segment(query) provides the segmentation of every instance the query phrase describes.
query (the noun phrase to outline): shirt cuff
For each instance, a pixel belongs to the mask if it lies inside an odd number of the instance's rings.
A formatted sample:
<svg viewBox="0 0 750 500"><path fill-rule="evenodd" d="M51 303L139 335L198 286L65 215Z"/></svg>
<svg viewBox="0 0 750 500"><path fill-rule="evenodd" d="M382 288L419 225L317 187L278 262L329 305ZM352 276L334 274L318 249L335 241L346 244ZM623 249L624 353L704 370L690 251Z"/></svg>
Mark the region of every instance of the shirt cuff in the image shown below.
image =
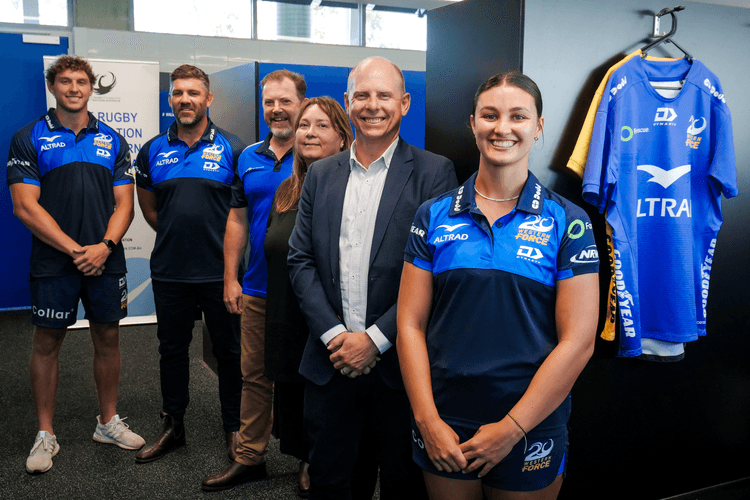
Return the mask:
<svg viewBox="0 0 750 500"><path fill-rule="evenodd" d="M320 336L320 340L327 346L330 341L340 334L348 330L342 324L338 324L330 329Z"/></svg>
<svg viewBox="0 0 750 500"><path fill-rule="evenodd" d="M387 338L378 327L379 326L373 324L371 327L367 328L365 333L369 336L378 349L381 355L382 354L393 345L391 343Z"/></svg>

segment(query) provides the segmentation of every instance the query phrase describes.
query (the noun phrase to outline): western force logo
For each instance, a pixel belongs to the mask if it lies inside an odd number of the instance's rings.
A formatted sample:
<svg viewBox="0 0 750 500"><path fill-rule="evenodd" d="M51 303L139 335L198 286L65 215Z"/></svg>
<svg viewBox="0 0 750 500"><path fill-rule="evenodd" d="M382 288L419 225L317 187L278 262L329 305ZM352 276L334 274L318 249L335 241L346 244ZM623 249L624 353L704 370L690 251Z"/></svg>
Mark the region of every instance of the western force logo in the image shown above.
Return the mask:
<svg viewBox="0 0 750 500"><path fill-rule="evenodd" d="M528 472L543 469L551 466L551 453L554 448L554 441L551 439L544 442L536 442L531 445L529 450L530 452L525 458L522 472Z"/></svg>
<svg viewBox="0 0 750 500"><path fill-rule="evenodd" d="M515 239L519 239L523 241L527 241L543 245L547 245L551 236L551 232L554 227L554 219L551 217L543 217L539 215L529 215L519 226Z"/></svg>
<svg viewBox="0 0 750 500"><path fill-rule="evenodd" d="M655 182L665 188L667 188L681 177L691 171L691 165L685 165L668 170L666 170L654 165L638 165L637 169L648 173L652 176L647 182Z"/></svg>
<svg viewBox="0 0 750 500"><path fill-rule="evenodd" d="M102 133L98 133L94 138L94 145L101 148L112 149L112 144L111 144L113 140L112 136Z"/></svg>
<svg viewBox="0 0 750 500"><path fill-rule="evenodd" d="M570 258L570 262L574 263L583 264L595 263L599 261L598 251L595 245L590 245L585 248L578 254Z"/></svg>
<svg viewBox="0 0 750 500"><path fill-rule="evenodd" d="M211 160L216 162L220 162L222 158L222 154L224 150L224 146L216 144L208 147L203 150L202 159L206 159Z"/></svg>
<svg viewBox="0 0 750 500"><path fill-rule="evenodd" d="M654 125L665 126L663 125L675 126L674 120L678 117L677 113L671 108L667 107L657 108L656 114L654 120Z"/></svg>
<svg viewBox="0 0 750 500"><path fill-rule="evenodd" d="M157 158L162 158L156 162L155 166L160 166L177 163L180 159L177 157L170 157L179 152L176 150L172 150L174 151L164 152L158 153Z"/></svg>
<svg viewBox="0 0 750 500"><path fill-rule="evenodd" d="M686 144L689 148L694 149L698 149L702 138L697 136L707 127L707 120L703 117L696 119L691 115L689 120L690 124L687 129L687 137Z"/></svg>
<svg viewBox="0 0 750 500"><path fill-rule="evenodd" d="M726 104L726 101L723 93L719 93L715 86L711 84L710 80L706 78L704 81L704 85L708 90L710 94L718 99L723 103Z"/></svg>
<svg viewBox="0 0 750 500"><path fill-rule="evenodd" d="M116 76L112 72L108 72L103 75L100 75L93 84L93 89L95 94L102 95L109 93L115 86L116 84Z"/></svg>

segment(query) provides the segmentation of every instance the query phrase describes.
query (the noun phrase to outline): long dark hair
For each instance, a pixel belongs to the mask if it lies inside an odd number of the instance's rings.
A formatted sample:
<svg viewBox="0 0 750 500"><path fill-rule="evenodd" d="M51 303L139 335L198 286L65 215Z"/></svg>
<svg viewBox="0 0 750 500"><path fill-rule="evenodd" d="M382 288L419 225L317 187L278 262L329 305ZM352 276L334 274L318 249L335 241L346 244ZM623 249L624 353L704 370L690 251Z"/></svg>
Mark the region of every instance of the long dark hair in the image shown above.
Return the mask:
<svg viewBox="0 0 750 500"><path fill-rule="evenodd" d="M334 128L339 134L344 142L341 151L348 149L353 141L353 136L347 115L339 103L332 98L327 96L310 98L302 104L295 120L293 128L296 134L302 116L307 109L314 105L318 106L329 118ZM307 172L308 166L303 158L295 152L293 160L293 171L290 177L281 183L276 194L276 209L278 213L283 213L297 208L301 194L302 186Z"/></svg>

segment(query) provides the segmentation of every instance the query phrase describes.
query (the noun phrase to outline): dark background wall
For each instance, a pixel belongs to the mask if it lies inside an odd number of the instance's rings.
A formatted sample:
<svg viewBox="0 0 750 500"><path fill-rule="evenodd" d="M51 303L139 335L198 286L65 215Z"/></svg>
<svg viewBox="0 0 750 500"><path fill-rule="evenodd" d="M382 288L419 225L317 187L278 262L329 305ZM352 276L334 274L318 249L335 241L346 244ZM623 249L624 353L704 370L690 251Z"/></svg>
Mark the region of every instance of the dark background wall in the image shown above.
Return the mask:
<svg viewBox="0 0 750 500"><path fill-rule="evenodd" d="M723 202L724 220L713 265L708 308L707 336L686 346L686 357L682 362L659 364L615 357L616 346L597 338L596 352L574 388L569 473L560 498L654 499L663 498L750 476L750 362L749 265L745 255L750 227L750 202L747 197L750 181L750 144L744 139L750 126L750 105L745 95L750 75L750 10L686 2L686 10L678 13L678 29L675 40L716 74L722 82L733 120L740 197ZM571 153L593 94L608 68L626 54L648 43L654 14L670 4L641 0L626 2L614 0L526 0L519 16L516 1L465 0L461 3L431 11L428 18L427 93L427 149L439 142L442 153L461 164L461 174L475 170L466 151L476 147L466 126L473 92L486 76L499 71L520 68L537 82L544 97L545 132L543 141L532 150L530 168L543 183L587 209L599 236L603 236L603 217L581 200L581 181L563 168ZM456 97L453 123L433 113L432 79L437 73L431 63L443 60L456 90L469 86L472 90ZM522 63L514 67L511 60L504 66L508 47L522 47ZM682 53L670 46L650 54L679 57ZM470 29L497 18L496 30ZM670 17L662 20L662 32L671 29ZM477 49L467 51L467 39ZM434 47L440 47L440 57L434 57ZM607 271L602 272L602 282L608 281ZM462 75L476 79L470 85ZM433 31L442 24L450 28Z"/></svg>

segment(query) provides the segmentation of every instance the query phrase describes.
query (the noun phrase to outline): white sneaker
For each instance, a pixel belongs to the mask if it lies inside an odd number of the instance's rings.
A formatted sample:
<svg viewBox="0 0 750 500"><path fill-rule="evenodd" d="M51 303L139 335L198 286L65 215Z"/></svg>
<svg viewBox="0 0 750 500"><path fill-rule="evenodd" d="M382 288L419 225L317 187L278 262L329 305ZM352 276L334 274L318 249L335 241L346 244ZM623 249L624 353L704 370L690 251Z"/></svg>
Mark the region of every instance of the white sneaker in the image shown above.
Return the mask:
<svg viewBox="0 0 750 500"><path fill-rule="evenodd" d="M115 415L108 423L102 425L100 416L97 416L97 427L92 439L96 441L102 443L114 444L124 449L131 450L139 449L145 445L145 440L140 436L131 431L128 425L124 423L124 419L120 419L119 415Z"/></svg>
<svg viewBox="0 0 750 500"><path fill-rule="evenodd" d="M48 471L53 465L52 459L59 452L60 448L55 436L44 431L39 431L26 463L26 470L30 473L42 473Z"/></svg>

